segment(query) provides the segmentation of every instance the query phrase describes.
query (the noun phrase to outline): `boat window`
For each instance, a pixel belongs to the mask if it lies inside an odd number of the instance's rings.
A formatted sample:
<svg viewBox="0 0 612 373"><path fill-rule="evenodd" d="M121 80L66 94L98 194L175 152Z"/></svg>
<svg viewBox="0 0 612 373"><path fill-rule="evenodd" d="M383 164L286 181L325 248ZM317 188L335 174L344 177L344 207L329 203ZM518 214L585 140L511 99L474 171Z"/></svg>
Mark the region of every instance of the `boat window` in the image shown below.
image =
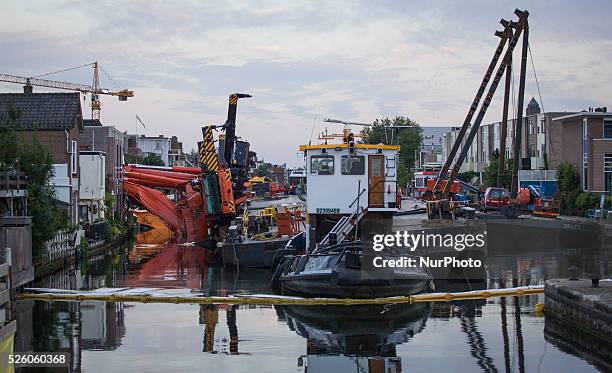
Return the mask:
<svg viewBox="0 0 612 373"><path fill-rule="evenodd" d="M364 175L365 171L365 156L342 156L341 161L341 170L343 175Z"/></svg>
<svg viewBox="0 0 612 373"><path fill-rule="evenodd" d="M313 175L334 175L334 156L311 156L311 168L310 173Z"/></svg>

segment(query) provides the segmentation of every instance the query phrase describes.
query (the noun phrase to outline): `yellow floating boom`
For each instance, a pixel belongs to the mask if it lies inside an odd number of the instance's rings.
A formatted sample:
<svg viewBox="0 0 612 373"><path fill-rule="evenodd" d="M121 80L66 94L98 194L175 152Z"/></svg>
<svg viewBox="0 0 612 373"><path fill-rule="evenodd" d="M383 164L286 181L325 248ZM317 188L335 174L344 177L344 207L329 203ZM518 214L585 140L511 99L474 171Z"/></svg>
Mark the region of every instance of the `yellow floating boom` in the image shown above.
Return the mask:
<svg viewBox="0 0 612 373"><path fill-rule="evenodd" d="M414 303L431 302L446 302L462 300L485 299L495 297L522 296L544 293L544 285L498 289L492 289L451 293L426 293L409 296L378 298L351 299L345 298L306 298L264 294L236 295L223 297L217 296L205 296L200 293L184 293L174 294L165 292L161 289L144 289L140 292L136 289L119 288L115 289L99 289L95 291L81 292L50 289L39 289L31 288L18 295L18 299L27 300L56 301L95 301L118 302L157 303L227 304L285 305L360 305Z"/></svg>

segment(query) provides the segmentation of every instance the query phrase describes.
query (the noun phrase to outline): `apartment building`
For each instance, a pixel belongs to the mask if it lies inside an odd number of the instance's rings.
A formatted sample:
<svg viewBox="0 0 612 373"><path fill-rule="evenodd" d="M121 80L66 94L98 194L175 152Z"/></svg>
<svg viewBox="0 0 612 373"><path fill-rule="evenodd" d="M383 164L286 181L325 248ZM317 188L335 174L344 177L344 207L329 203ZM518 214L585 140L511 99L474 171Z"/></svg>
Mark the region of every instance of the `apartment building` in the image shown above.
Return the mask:
<svg viewBox="0 0 612 373"><path fill-rule="evenodd" d="M572 112L548 112L542 113L538 103L533 97L527 105L526 114L523 120L520 153L521 160L519 169L526 170L541 170L555 168L549 162L551 152L558 151L554 146L551 150L550 144L556 135L550 132L550 128L554 126L554 119L576 113ZM502 122L496 122L481 125L474 140L470 145L465 159L459 172L466 172L470 171L481 173L485 171L489 163L491 155L503 151L507 159L514 159L514 146L516 119L510 119L508 122L504 149L501 148ZM460 127L453 127L443 135L443 159L447 159L449 153L457 137ZM466 145L464 138L462 146Z"/></svg>
<svg viewBox="0 0 612 373"><path fill-rule="evenodd" d="M593 111L571 114L555 118L553 124L550 128L551 138L549 145L550 152L549 159L550 168L555 168L563 161L572 163L577 168L581 183L582 190L598 193L612 194L612 113L608 113L606 107Z"/></svg>

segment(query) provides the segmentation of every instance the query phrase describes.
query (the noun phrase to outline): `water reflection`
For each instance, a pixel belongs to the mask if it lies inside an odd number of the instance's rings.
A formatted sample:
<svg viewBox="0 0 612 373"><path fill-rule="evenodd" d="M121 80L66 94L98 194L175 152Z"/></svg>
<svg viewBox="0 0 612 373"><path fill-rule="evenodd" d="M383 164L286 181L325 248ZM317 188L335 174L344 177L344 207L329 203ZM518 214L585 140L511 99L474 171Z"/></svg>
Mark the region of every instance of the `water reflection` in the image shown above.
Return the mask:
<svg viewBox="0 0 612 373"><path fill-rule="evenodd" d="M302 364L307 367L308 372L350 371L375 372L401 372L401 358L397 356L396 346L407 342L424 329L431 306L427 303L403 305L358 306L354 307L340 306L280 306L276 309L280 319L286 321L289 328L306 339L306 355L298 361L298 365Z"/></svg>
<svg viewBox="0 0 612 373"><path fill-rule="evenodd" d="M419 356L412 355L422 347L413 340L423 336L435 339L434 350L440 355L447 349L465 357L461 362L448 361L448 368L458 371L534 371L540 357L528 359L534 346L546 345L543 337L544 321L535 317L535 304L543 302L543 295L527 297L446 303L368 307L281 307L207 305L171 305L167 306L93 302L17 302L18 330L15 342L15 351L70 351L72 372L92 366L84 356L94 357L93 353L118 350L141 355L138 339L149 337L129 320L129 314L155 318L163 309L162 321L152 327L170 333L194 334L189 345L176 352L188 354L196 369L202 360L223 356L225 360L204 360L211 364L247 370L250 366L237 358L261 357L273 345L279 360L291 359L289 367L311 371L343 371L347 368L373 372L407 370ZM270 293L268 270L224 268L218 254L199 247L184 247L173 241L165 241L163 234L146 233L137 237L135 244L92 258L38 281L34 286L73 289L92 289L111 286L174 287L198 289L210 295L225 295L241 292ZM580 276L593 272L595 263L600 263L602 273L609 275L609 246L594 252L589 244L581 247L573 240L565 247L536 250L530 247L514 245L514 252L498 252L495 241L489 242L485 277L476 281L435 281L437 291L459 291L541 284L548 278ZM549 344L548 358L569 363L575 370L591 370L585 362L569 359L565 353L579 356L601 368L606 356L601 346L585 336L581 345L574 342L575 333L566 333L564 328L546 320L545 337ZM160 339L153 353L159 355L155 363L165 365L165 357L179 342L174 339ZM187 315L185 320L174 319L174 309L182 309ZM460 346L446 341L448 336L459 339ZM421 361L416 367L424 371L429 364ZM293 343L298 343L292 352L284 351ZM443 362L452 357L439 356Z"/></svg>

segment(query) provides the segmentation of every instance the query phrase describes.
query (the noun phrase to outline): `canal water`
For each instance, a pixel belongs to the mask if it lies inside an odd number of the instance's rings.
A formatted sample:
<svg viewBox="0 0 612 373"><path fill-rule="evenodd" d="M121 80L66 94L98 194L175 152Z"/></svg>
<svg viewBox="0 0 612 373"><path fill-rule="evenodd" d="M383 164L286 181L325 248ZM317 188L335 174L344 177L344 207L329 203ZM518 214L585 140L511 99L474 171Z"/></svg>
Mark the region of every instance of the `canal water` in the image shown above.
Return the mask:
<svg viewBox="0 0 612 373"><path fill-rule="evenodd" d="M597 359L590 356L588 350L565 343L561 332L536 310L536 305L544 302L543 295L462 302L383 306L239 306L215 305L21 301L17 304L18 330L15 341L15 351L63 351L71 353L70 371L96 372L151 371L187 372L407 372L585 372L598 371ZM94 289L104 287L151 287L199 289L211 295L243 293L271 293L269 270L222 268L218 257L197 247L183 247L175 243L161 243L140 237L136 242L90 259L86 262L39 280L34 286L73 289ZM487 257L488 278L484 281L448 281L435 283L438 291L453 291L541 284L548 278L565 277L582 261L580 254L564 249L550 249Z"/></svg>

